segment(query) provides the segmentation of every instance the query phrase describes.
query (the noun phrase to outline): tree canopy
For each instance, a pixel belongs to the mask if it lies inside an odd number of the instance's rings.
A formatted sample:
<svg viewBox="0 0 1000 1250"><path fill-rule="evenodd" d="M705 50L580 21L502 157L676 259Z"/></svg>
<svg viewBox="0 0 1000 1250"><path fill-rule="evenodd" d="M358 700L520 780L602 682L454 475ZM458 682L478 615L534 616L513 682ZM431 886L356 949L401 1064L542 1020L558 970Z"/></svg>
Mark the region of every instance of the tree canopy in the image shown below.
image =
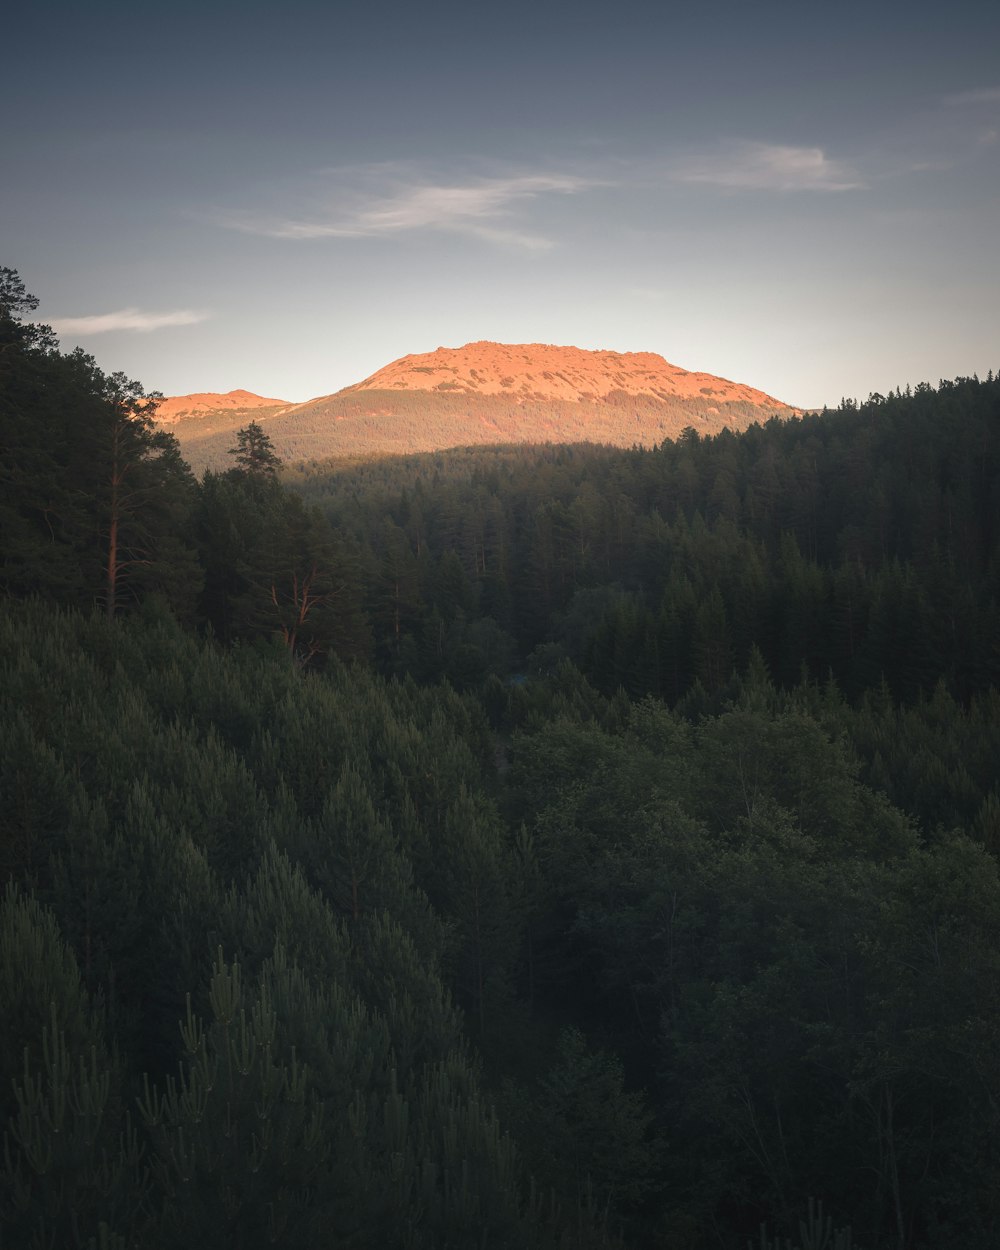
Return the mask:
<svg viewBox="0 0 1000 1250"><path fill-rule="evenodd" d="M194 480L138 385L56 345L15 273L0 275L0 1177L1 1244L93 1250L355 1246L365 1250L689 1250L832 1246L887 1250L992 1250L1000 1233L997 931L1000 927L1000 693L997 681L1000 382L963 379L717 440L690 436L649 453L575 447L467 451L395 462L280 468L263 426L239 432L232 468Z"/></svg>

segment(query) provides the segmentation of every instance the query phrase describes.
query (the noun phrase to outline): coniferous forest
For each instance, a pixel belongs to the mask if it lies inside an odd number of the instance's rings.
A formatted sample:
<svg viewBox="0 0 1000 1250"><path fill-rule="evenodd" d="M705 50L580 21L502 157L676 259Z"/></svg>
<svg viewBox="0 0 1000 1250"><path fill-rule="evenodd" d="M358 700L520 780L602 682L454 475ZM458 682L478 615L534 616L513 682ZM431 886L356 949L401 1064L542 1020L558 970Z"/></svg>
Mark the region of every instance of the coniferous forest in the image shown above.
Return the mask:
<svg viewBox="0 0 1000 1250"><path fill-rule="evenodd" d="M707 440L692 432L650 451L581 446L477 448L372 462L280 464L263 426L240 430L227 468L195 480L140 385L59 348L15 271L0 270L0 885L0 1248L392 1250L745 1250L991 1250L1000 1240L1000 379L960 378Z"/></svg>

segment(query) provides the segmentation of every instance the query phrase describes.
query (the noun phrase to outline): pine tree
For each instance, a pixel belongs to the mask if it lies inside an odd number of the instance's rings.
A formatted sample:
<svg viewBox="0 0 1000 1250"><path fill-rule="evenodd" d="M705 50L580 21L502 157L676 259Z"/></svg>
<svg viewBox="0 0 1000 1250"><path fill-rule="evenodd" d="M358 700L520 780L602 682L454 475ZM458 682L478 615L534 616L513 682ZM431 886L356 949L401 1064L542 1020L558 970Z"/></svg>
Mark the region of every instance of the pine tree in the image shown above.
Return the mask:
<svg viewBox="0 0 1000 1250"><path fill-rule="evenodd" d="M309 1198L328 1161L329 1138L324 1135L322 1106L316 1098L310 1074L282 1037L267 982L260 982L251 994L244 987L239 963L225 961L220 950L213 967L209 991L211 1018L207 1027L189 1004L181 1028L185 1054L176 1077L168 1077L164 1093L148 1082L138 1108L152 1143L151 1168L165 1199L164 1227L172 1243L230 1245L242 1248L303 1245L301 1231L313 1215Z"/></svg>
<svg viewBox="0 0 1000 1250"><path fill-rule="evenodd" d="M237 431L237 443L227 453L234 458L237 472L252 480L261 481L275 478L282 466L282 461L274 450L272 441L259 423L253 421Z"/></svg>
<svg viewBox="0 0 1000 1250"><path fill-rule="evenodd" d="M50 329L22 323L23 316L37 305L11 269L0 272L0 511L4 522L0 542L0 584L13 593L41 592L48 597L84 606L99 603L110 618L125 604L155 590L189 607L191 585L197 586L198 572L192 558L185 522L193 499L193 480L171 434L154 428L152 418L156 398L121 373L107 376L79 349L67 356L58 352Z"/></svg>
<svg viewBox="0 0 1000 1250"><path fill-rule="evenodd" d="M143 1164L141 1143L123 1102L123 1073L107 1051L100 1019L82 985L76 961L62 939L52 914L8 885L0 910L0 1072L7 1086L0 1109L4 1148L0 1174L0 1221L6 1244L85 1250L92 1240L128 1244L148 1220L148 1180Z"/></svg>

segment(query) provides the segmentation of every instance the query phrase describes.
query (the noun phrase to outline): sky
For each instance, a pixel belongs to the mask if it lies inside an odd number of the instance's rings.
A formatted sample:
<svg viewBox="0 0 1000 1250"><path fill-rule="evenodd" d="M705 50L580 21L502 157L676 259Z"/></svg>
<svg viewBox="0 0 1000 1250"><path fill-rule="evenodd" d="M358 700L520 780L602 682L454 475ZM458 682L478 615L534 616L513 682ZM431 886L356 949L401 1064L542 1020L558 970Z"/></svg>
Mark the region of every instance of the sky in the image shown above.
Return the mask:
<svg viewBox="0 0 1000 1250"><path fill-rule="evenodd" d="M108 372L120 371L167 395L241 388L293 402L333 392L401 356L482 339L659 353L672 363L747 383L796 406L811 407L1000 368L1000 5L994 0L780 3L512 0L504 5L367 3L51 2L7 15L0 93L0 257L41 301L35 318L56 328L64 351L80 345Z"/></svg>

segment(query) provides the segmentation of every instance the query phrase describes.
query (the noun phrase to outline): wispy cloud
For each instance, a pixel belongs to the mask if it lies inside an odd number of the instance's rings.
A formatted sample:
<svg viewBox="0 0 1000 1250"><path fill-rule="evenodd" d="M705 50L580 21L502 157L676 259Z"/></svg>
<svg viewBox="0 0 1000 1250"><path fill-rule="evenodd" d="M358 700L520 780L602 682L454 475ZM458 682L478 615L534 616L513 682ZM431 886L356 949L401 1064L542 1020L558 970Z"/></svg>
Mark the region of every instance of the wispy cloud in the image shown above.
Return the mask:
<svg viewBox="0 0 1000 1250"><path fill-rule="evenodd" d="M863 189L866 185L856 172L843 162L829 158L820 147L802 147L754 142L744 142L715 153L697 156L681 162L674 171L675 178L681 182L714 186L729 190L757 190L777 192L841 192Z"/></svg>
<svg viewBox="0 0 1000 1250"><path fill-rule="evenodd" d="M407 181L360 198L355 193L351 204L340 203L304 217L245 213L224 213L215 218L221 226L267 237L287 240L352 239L397 235L413 231L433 230L463 233L500 246L539 250L552 246L552 240L522 228L516 219L517 208L546 194L576 194L592 184L586 179L571 175L535 173L501 177L485 177L464 182Z"/></svg>
<svg viewBox="0 0 1000 1250"><path fill-rule="evenodd" d="M965 106L983 104L1000 104L1000 86L992 87L970 90L946 96L944 101L947 105L960 107Z"/></svg>
<svg viewBox="0 0 1000 1250"><path fill-rule="evenodd" d="M131 307L108 313L56 319L51 322L52 329L58 334L87 336L119 331L128 331L144 333L163 328L196 324L209 318L208 312L186 309L159 313L147 312Z"/></svg>

